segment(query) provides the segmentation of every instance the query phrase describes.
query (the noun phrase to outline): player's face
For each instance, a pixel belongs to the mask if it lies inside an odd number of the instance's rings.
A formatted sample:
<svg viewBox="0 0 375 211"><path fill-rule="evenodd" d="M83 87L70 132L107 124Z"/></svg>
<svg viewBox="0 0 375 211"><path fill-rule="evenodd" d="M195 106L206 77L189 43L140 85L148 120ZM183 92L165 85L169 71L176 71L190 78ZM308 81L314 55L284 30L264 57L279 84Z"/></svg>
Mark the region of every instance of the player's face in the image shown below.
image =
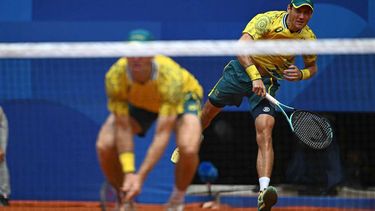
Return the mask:
<svg viewBox="0 0 375 211"><path fill-rule="evenodd" d="M294 6L289 5L288 10L288 19L287 21L288 27L291 31L295 32L300 30L307 25L308 21L311 19L312 15L312 9L308 6L304 6L297 8L292 7Z"/></svg>
<svg viewBox="0 0 375 211"><path fill-rule="evenodd" d="M149 80L152 69L152 63L153 57L129 57L128 59L127 57L128 65L128 66L134 79L135 80L142 83L148 80Z"/></svg>

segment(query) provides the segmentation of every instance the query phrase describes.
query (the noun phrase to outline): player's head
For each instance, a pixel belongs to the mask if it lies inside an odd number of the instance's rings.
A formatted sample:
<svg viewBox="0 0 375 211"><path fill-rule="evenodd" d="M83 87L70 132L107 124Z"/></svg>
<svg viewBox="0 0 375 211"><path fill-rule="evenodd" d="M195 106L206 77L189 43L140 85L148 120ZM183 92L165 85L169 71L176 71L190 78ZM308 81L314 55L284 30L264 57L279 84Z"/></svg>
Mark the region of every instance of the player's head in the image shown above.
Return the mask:
<svg viewBox="0 0 375 211"><path fill-rule="evenodd" d="M308 21L311 19L314 7L313 1L311 0L291 0L291 2L288 7L288 27L293 31L298 31L300 30L307 25Z"/></svg>
<svg viewBox="0 0 375 211"><path fill-rule="evenodd" d="M128 41L137 42L152 41L153 39L153 35L148 30L142 29L135 29L130 31L128 37Z"/></svg>
<svg viewBox="0 0 375 211"><path fill-rule="evenodd" d="M314 4L312 0L291 0L291 6L293 6L295 8L299 8L305 6L310 7L312 11L314 8Z"/></svg>
<svg viewBox="0 0 375 211"><path fill-rule="evenodd" d="M152 56L149 56L145 57L129 57L127 58L128 64L127 64L130 71L132 73L133 79L139 82L144 82L148 80L151 74L152 68L152 62L153 58ZM129 42L143 42L152 41L153 39L153 35L148 30L142 29L136 29L129 32L128 39Z"/></svg>

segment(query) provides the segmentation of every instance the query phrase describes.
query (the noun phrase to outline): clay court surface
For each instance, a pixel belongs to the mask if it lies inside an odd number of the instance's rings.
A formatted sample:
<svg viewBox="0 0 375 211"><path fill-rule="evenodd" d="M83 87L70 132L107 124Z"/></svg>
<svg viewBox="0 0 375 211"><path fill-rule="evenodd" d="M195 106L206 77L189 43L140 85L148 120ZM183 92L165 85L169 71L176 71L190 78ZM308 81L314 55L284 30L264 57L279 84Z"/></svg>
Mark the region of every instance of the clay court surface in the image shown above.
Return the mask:
<svg viewBox="0 0 375 211"><path fill-rule="evenodd" d="M49 202L41 201L12 201L10 207L0 207L0 210L13 211L71 211L101 211L100 204L97 202L76 202L54 201L47 201ZM276 207L271 210L276 211L370 211L370 209L355 209L333 208L311 207ZM136 204L137 211L163 211L164 207L162 205ZM218 209L214 209L215 210L232 211L257 211L256 207L252 208L235 208L223 205ZM195 203L186 205L185 211L204 211L213 210L213 209L202 209L200 203Z"/></svg>

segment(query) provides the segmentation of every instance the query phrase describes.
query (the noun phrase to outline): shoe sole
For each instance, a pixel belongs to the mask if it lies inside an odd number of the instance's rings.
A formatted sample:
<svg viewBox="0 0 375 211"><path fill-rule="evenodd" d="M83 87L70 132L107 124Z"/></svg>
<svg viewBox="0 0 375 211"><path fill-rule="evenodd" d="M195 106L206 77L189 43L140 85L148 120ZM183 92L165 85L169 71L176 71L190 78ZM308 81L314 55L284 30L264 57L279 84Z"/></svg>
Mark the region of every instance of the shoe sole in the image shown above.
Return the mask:
<svg viewBox="0 0 375 211"><path fill-rule="evenodd" d="M277 203L278 197L276 191L272 190L271 190L264 192L263 199L264 205L263 209L260 210L263 211L270 211L273 205L275 205Z"/></svg>

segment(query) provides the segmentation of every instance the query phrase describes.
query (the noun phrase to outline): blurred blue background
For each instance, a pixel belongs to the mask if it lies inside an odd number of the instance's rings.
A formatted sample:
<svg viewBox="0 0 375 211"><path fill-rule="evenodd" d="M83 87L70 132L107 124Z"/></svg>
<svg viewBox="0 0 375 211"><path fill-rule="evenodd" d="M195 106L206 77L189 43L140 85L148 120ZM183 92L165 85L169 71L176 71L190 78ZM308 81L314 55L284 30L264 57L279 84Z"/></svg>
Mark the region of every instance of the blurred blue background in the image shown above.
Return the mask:
<svg viewBox="0 0 375 211"><path fill-rule="evenodd" d="M10 130L8 157L14 199L98 200L99 188L104 179L98 166L95 149L95 140L101 124L108 114L103 82L105 72L116 59L48 59L44 60L22 59L12 59L0 60L0 104L8 115ZM214 39L238 39L244 27L255 14L271 10L285 10L289 0L252 1L196 0L181 1L177 0L150 1L146 0L67 0L60 1L41 0L1 0L0 5L0 42L120 41L125 39L130 29L143 28L150 30L158 40ZM369 81L375 77L375 63L373 54L366 56L326 56L319 58L319 74L311 80L299 83L283 83L277 97L284 103L314 111L333 112L375 112L375 84ZM375 37L375 0L315 0L315 12L309 25L314 31L318 38L354 38ZM173 175L173 165L167 160L175 145L172 140L166 154L147 180L142 193L137 200L143 202L165 202L172 187ZM220 76L223 68L230 58L221 57L215 58L178 57L174 59L198 77L207 94ZM136 139L137 165L140 163L152 136L151 130L144 139ZM245 111L248 106L244 103L239 109ZM231 106L227 111L238 110Z"/></svg>

